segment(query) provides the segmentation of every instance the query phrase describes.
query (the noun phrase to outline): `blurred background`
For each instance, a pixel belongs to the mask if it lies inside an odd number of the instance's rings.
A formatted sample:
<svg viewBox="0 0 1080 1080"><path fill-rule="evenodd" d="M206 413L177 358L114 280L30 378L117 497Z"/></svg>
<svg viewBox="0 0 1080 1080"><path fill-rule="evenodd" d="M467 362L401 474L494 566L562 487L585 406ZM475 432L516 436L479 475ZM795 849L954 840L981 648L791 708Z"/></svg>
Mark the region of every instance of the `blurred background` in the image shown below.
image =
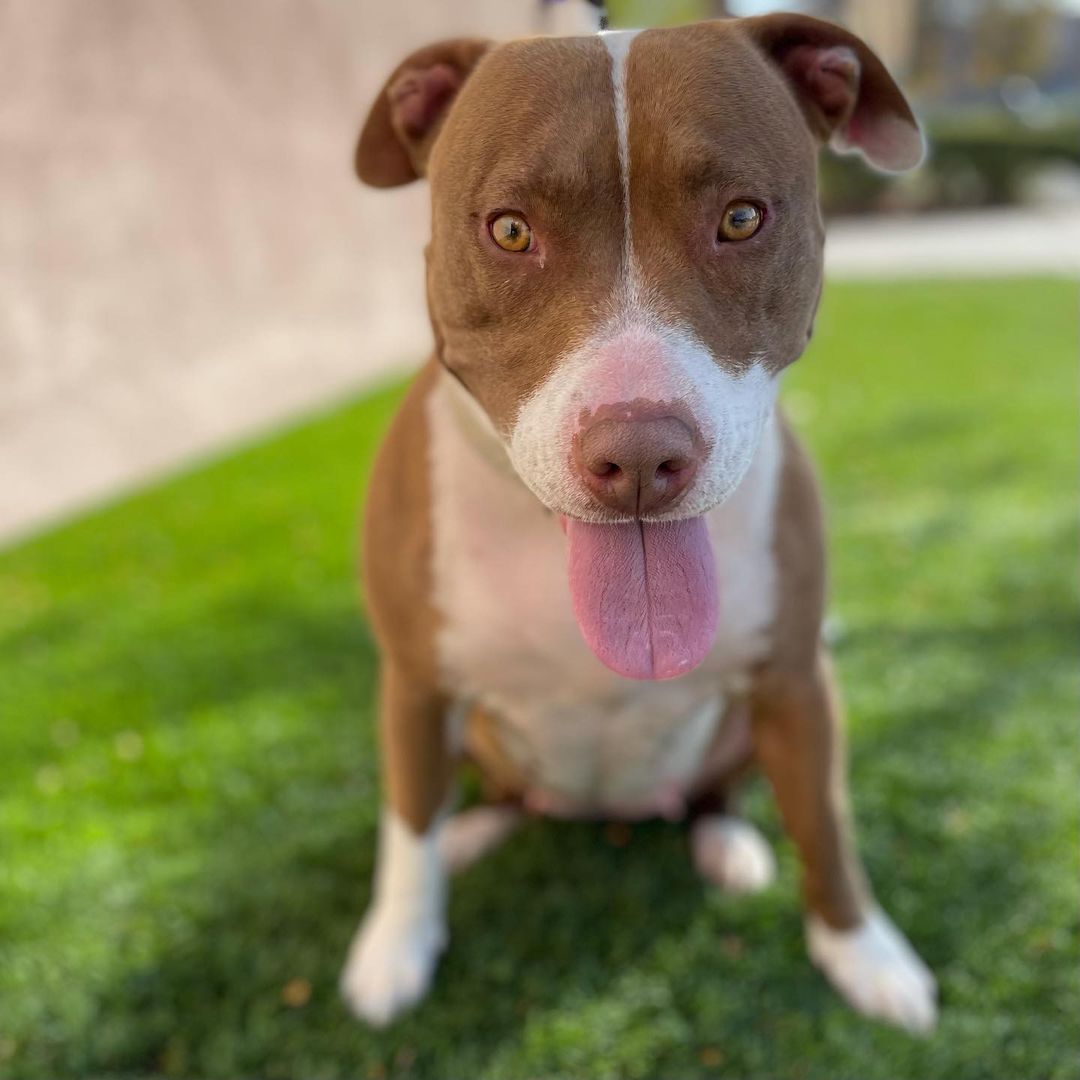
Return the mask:
<svg viewBox="0 0 1080 1080"><path fill-rule="evenodd" d="M415 362L428 347L419 255L428 216L423 186L382 194L361 189L350 172L351 147L368 104L395 61L418 44L457 32L507 36L547 29L553 16L532 0L351 0L48 0L2 0L0 15L0 544L182 462ZM612 26L644 25L792 7L846 23L874 45L908 91L933 140L929 164L897 182L874 175L851 160L823 157L825 204L831 219L830 270L835 274L1076 271L1080 265L1080 4L1077 0L810 0L775 4L761 0L612 0Z"/></svg>

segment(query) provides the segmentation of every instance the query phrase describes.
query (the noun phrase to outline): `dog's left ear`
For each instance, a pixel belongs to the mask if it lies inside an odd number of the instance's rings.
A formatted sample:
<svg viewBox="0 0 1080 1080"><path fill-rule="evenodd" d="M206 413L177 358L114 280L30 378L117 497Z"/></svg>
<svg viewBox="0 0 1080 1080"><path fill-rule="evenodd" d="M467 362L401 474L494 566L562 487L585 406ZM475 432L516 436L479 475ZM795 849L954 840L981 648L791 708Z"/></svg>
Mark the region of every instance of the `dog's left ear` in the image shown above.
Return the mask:
<svg viewBox="0 0 1080 1080"><path fill-rule="evenodd" d="M778 14L740 19L739 25L784 73L813 133L837 151L861 153L872 166L894 173L912 168L921 162L925 153L925 142L907 101L879 58L859 37L836 25L807 16Z"/></svg>
<svg viewBox="0 0 1080 1080"><path fill-rule="evenodd" d="M405 59L389 77L372 106L359 138L355 154L355 168L360 179L372 187L392 187L407 183L425 174L428 156L444 120L456 96L478 62L491 46L491 41L479 39L455 39L434 44L418 50Z"/></svg>

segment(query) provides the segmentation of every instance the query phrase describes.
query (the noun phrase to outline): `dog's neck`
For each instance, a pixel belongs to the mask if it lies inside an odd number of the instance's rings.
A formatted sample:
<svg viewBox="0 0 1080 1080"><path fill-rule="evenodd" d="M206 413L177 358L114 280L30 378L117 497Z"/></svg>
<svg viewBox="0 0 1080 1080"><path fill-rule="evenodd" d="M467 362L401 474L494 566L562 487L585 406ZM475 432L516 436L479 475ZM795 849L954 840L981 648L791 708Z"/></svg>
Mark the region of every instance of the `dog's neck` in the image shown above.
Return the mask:
<svg viewBox="0 0 1080 1080"><path fill-rule="evenodd" d="M525 486L512 465L507 446L501 438L490 418L475 398L455 376L442 366L439 377L443 384L445 397L455 424L463 438L494 468L504 475Z"/></svg>

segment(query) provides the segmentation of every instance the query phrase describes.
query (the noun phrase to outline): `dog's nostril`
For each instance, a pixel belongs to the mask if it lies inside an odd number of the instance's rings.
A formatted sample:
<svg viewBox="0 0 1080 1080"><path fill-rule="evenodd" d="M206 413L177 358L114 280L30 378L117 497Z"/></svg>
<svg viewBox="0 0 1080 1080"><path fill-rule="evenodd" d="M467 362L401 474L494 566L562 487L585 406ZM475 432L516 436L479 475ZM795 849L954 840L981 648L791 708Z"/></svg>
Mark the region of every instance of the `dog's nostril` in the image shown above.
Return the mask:
<svg viewBox="0 0 1080 1080"><path fill-rule="evenodd" d="M661 462L657 469L657 474L663 476L668 476L676 474L680 472L687 467L688 463L685 459L679 458L673 458Z"/></svg>
<svg viewBox="0 0 1080 1080"><path fill-rule="evenodd" d="M695 430L677 416L636 418L631 415L599 420L586 425L573 440L573 463L585 486L599 503L623 514L646 516L672 505L690 486L699 464Z"/></svg>

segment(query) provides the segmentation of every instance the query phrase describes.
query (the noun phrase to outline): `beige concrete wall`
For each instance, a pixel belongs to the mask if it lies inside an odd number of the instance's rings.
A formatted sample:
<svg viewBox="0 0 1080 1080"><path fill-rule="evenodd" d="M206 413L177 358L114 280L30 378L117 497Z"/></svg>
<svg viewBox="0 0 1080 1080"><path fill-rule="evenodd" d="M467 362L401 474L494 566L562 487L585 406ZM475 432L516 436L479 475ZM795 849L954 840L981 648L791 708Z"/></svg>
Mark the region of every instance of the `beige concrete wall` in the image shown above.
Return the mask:
<svg viewBox="0 0 1080 1080"><path fill-rule="evenodd" d="M390 68L412 47L462 31L504 38L536 29L537 9L533 0L0 0L0 538L16 534L86 501L93 501L185 459L423 356L429 340L423 306L421 249L428 224L423 185L384 194L361 189L350 172L353 142L367 105Z"/></svg>

